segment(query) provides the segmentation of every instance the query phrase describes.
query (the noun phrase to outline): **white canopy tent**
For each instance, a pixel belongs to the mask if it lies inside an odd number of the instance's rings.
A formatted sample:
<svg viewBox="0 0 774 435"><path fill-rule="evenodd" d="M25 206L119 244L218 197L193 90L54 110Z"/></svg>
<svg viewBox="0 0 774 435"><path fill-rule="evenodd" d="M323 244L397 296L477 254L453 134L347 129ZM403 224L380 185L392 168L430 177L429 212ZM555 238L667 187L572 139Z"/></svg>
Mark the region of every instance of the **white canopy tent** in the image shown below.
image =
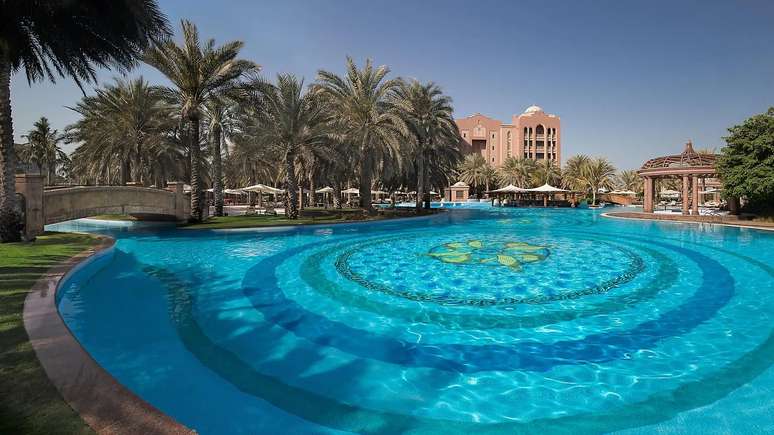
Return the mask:
<svg viewBox="0 0 774 435"><path fill-rule="evenodd" d="M525 192L528 190L516 186L512 184L510 184L502 188L489 191L486 193L520 193Z"/></svg>
<svg viewBox="0 0 774 435"><path fill-rule="evenodd" d="M530 192L545 193L549 193L568 192L568 190L559 188L552 186L547 183L537 188L525 189L525 191Z"/></svg>
<svg viewBox="0 0 774 435"><path fill-rule="evenodd" d="M239 189L246 192L255 192L260 193L277 194L285 192L283 189L280 189L269 186L263 185L265 184L257 184Z"/></svg>
<svg viewBox="0 0 774 435"><path fill-rule="evenodd" d="M324 194L331 193L335 190L333 188L328 186L320 189L317 189L315 192L319 194Z"/></svg>
<svg viewBox="0 0 774 435"><path fill-rule="evenodd" d="M344 194L359 194L359 189L357 188L349 188L341 191Z"/></svg>

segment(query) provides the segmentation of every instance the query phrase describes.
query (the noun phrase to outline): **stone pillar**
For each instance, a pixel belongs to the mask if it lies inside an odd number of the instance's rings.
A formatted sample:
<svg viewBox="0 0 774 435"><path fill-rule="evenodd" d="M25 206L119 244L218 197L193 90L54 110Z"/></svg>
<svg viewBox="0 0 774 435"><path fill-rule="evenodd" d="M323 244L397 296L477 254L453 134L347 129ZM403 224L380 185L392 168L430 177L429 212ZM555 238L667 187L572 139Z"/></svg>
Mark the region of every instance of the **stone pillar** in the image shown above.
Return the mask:
<svg viewBox="0 0 774 435"><path fill-rule="evenodd" d="M689 215L690 199L690 177L687 175L683 175L682 180L682 215Z"/></svg>
<svg viewBox="0 0 774 435"><path fill-rule="evenodd" d="M184 182L168 182L167 185L169 190L173 191L175 195L174 201L175 205L175 216L180 221L184 221L190 219L190 200L185 195L183 190Z"/></svg>
<svg viewBox="0 0 774 435"><path fill-rule="evenodd" d="M692 176L692 188L691 186L692 193L692 213L695 217L699 215L699 208L698 210L699 202L699 185L697 176Z"/></svg>
<svg viewBox="0 0 774 435"><path fill-rule="evenodd" d="M17 174L15 177L16 190L23 198L24 225L23 234L25 240L31 240L44 232L45 219L44 206L44 194L43 190L44 176L36 174Z"/></svg>
<svg viewBox="0 0 774 435"><path fill-rule="evenodd" d="M643 208L645 213L653 213L654 209L654 182L653 178L646 176L644 179L644 195Z"/></svg>

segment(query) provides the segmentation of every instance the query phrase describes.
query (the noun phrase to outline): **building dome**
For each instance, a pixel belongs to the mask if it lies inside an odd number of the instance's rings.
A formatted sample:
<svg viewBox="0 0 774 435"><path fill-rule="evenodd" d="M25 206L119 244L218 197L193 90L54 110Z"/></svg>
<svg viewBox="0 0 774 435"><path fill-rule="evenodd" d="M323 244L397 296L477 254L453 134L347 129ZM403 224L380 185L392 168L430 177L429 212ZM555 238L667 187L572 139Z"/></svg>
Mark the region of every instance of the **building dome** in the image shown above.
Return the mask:
<svg viewBox="0 0 774 435"><path fill-rule="evenodd" d="M532 113L543 112L543 109L540 107L536 105L531 105L533 106L529 106L524 112L526 114Z"/></svg>

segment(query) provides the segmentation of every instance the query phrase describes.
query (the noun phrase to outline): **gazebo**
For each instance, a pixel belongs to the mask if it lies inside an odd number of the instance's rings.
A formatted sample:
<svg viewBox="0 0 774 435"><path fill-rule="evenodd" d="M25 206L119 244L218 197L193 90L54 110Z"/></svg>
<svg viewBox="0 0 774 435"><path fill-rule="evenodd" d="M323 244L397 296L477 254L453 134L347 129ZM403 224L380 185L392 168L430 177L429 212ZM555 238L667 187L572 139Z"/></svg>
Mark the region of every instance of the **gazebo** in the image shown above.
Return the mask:
<svg viewBox="0 0 774 435"><path fill-rule="evenodd" d="M682 179L682 214L687 215L691 214L698 215L699 196L699 178L717 178L716 165L717 155L698 153L693 149L692 141L689 141L681 154L664 156L651 159L646 162L637 173L644 179L644 213L654 213L655 183L656 179L671 178ZM735 214L738 209L738 199L730 198L728 202L730 213Z"/></svg>
<svg viewBox="0 0 774 435"><path fill-rule="evenodd" d="M460 181L444 189L444 195L448 201L467 201L469 197L469 185L461 181Z"/></svg>

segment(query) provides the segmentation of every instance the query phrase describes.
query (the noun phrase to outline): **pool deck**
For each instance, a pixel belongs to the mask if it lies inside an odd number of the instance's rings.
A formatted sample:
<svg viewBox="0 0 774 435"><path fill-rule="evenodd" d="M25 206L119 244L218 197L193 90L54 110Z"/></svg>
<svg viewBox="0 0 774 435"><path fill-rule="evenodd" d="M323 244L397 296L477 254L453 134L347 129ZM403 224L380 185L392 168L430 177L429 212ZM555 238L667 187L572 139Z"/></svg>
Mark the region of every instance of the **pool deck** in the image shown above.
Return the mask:
<svg viewBox="0 0 774 435"><path fill-rule="evenodd" d="M191 434L195 432L177 422L133 393L114 379L86 352L65 324L56 307L56 292L61 281L76 266L90 257L113 246L114 239L101 236L102 242L97 246L87 250L50 269L35 283L25 300L23 318L30 342L47 375L64 399L97 434Z"/></svg>
<svg viewBox="0 0 774 435"><path fill-rule="evenodd" d="M642 220L662 221L666 221L686 223L705 223L736 227L743 228L747 228L770 231L774 231L774 223L768 222L761 222L741 220L722 216L688 216L672 214L646 213L642 212L609 212L601 214L602 216L614 218Z"/></svg>

